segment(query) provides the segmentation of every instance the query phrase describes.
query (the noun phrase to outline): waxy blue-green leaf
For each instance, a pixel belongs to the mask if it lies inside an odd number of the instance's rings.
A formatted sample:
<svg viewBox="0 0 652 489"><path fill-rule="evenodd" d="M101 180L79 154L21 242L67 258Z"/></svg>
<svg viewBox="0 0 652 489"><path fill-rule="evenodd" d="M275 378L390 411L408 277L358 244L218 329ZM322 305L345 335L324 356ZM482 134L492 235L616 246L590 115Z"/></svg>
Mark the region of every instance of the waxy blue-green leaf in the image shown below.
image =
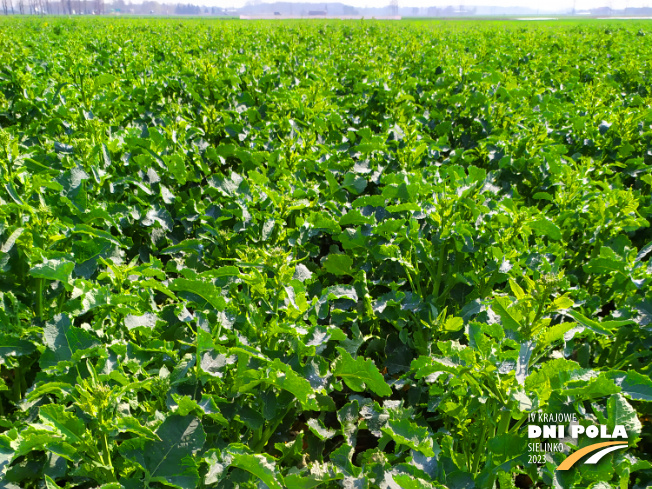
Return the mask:
<svg viewBox="0 0 652 489"><path fill-rule="evenodd" d="M130 330L139 328L152 329L156 324L158 317L153 313L148 312L141 315L130 314L124 317L124 322L125 326Z"/></svg>
<svg viewBox="0 0 652 489"><path fill-rule="evenodd" d="M634 371L620 372L622 371L613 371L605 373L616 385L621 388L621 391L624 396L631 399L643 401L652 401L652 381L650 377Z"/></svg>
<svg viewBox="0 0 652 489"><path fill-rule="evenodd" d="M322 421L316 418L312 418L306 423L312 433L320 439L322 440L326 440L331 438L337 434L337 430L330 429L324 426Z"/></svg>
<svg viewBox="0 0 652 489"><path fill-rule="evenodd" d="M45 344L47 348L40 358L39 363L42 368L46 368L56 366L59 362L71 360L76 352L90 348L99 344L99 341L88 332L82 329L73 326L68 316L64 314L58 314L50 321L45 325L43 336Z"/></svg>
<svg viewBox="0 0 652 489"><path fill-rule="evenodd" d="M389 436L398 444L405 445L421 453L426 456L431 457L435 455L433 447L433 440L432 435L427 428L419 426L407 419L395 420L390 419L387 423L385 427L381 428L381 431Z"/></svg>
<svg viewBox="0 0 652 489"><path fill-rule="evenodd" d="M415 378L420 379L437 372L447 372L456 374L461 370L461 366L447 358L421 356L411 362L411 370L415 372Z"/></svg>
<svg viewBox="0 0 652 489"><path fill-rule="evenodd" d="M228 453L230 457L230 465L237 467L250 473L260 480L271 489L283 489L283 478L276 466L273 458L265 454L256 454L248 453L243 445L233 445L228 448Z"/></svg>
<svg viewBox="0 0 652 489"><path fill-rule="evenodd" d="M7 467L12 460L14 451L11 445L11 440L5 435L0 435L0 477L5 473Z"/></svg>
<svg viewBox="0 0 652 489"><path fill-rule="evenodd" d="M200 420L192 416L172 416L167 418L155 432L160 440L147 442L143 451L139 456L152 481L159 481L184 489L195 488L199 480L197 465L193 458L203 446L206 440L206 436Z"/></svg>
<svg viewBox="0 0 652 489"><path fill-rule="evenodd" d="M50 280L58 280L64 282L68 282L70 278L75 265L73 262L62 259L46 259L43 263L33 266L30 270L31 275L37 278L42 278Z"/></svg>
<svg viewBox="0 0 652 489"><path fill-rule="evenodd" d="M607 400L607 427L612 431L616 425L624 425L629 437L641 434L642 425L637 415L636 411L628 401L620 394L614 394Z"/></svg>
<svg viewBox="0 0 652 489"><path fill-rule="evenodd" d="M0 334L0 365L4 364L6 359L9 357L18 357L32 354L36 349L35 345L29 341L17 338L4 334Z"/></svg>
<svg viewBox="0 0 652 489"><path fill-rule="evenodd" d="M433 486L431 483L419 478L416 478L407 474L402 474L398 475L393 475L392 478L397 485L402 489L431 489L434 487L443 487L441 486Z"/></svg>
<svg viewBox="0 0 652 489"><path fill-rule="evenodd" d="M15 244L18 239L22 234L26 228L18 227L12 232L2 245L0 249L1 253L9 253Z"/></svg>
<svg viewBox="0 0 652 489"><path fill-rule="evenodd" d="M174 245L167 247L160 251L160 253L165 254L169 254L181 252L189 252L200 253L204 249L204 245L201 240L195 239L188 239Z"/></svg>
<svg viewBox="0 0 652 489"><path fill-rule="evenodd" d="M291 472L284 477L284 482L287 489L311 489L319 487L328 482L342 479L345 477L340 473L335 473L331 466L331 471L321 470L321 468L313 469L310 471L305 470L301 472L291 470Z"/></svg>

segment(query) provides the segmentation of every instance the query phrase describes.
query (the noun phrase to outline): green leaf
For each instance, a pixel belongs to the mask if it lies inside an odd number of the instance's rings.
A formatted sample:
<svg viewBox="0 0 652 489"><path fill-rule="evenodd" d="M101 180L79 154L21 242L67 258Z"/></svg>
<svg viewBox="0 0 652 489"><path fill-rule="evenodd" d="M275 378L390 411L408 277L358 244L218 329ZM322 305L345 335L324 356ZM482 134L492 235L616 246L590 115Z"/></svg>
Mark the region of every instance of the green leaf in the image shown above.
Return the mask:
<svg viewBox="0 0 652 489"><path fill-rule="evenodd" d="M0 476L4 475L6 467L9 465L13 457L14 451L11 445L10 439L4 435L0 435Z"/></svg>
<svg viewBox="0 0 652 489"><path fill-rule="evenodd" d="M301 472L291 472L284 477L285 487L288 489L312 489L318 487L327 482L344 479L344 475L335 472L332 468L328 472L319 468L313 473L305 471ZM292 468L291 471L296 469Z"/></svg>
<svg viewBox="0 0 652 489"><path fill-rule="evenodd" d="M459 373L461 366L447 358L442 358L425 356L421 356L411 362L411 370L415 372L415 378L420 379L437 372L447 372L455 374Z"/></svg>
<svg viewBox="0 0 652 489"><path fill-rule="evenodd" d="M447 318L445 322L443 327L445 331L449 331L453 332L461 330L464 326L464 322L462 318L458 317L452 317L452 316Z"/></svg>
<svg viewBox="0 0 652 489"><path fill-rule="evenodd" d="M335 361L332 368L332 373L337 377L341 377L350 388L357 392L363 392L365 389L365 383L367 388L379 396L391 396L392 390L371 360L360 357L354 359L347 351L340 347L336 347L341 355Z"/></svg>
<svg viewBox="0 0 652 489"><path fill-rule="evenodd" d="M632 370L626 372L616 371L608 372L605 374L614 381L616 385L620 387L624 396L635 400L648 401L652 401L652 381L649 376L644 375Z"/></svg>
<svg viewBox="0 0 652 489"><path fill-rule="evenodd" d="M172 281L168 287L171 291L189 293L190 297L197 296L203 299L217 311L222 311L226 306L226 302L219 289L211 283L195 280L190 280L181 278L177 278Z"/></svg>
<svg viewBox="0 0 652 489"><path fill-rule="evenodd" d="M45 481L46 489L60 489L60 485L59 487L56 483L50 476L46 475L45 476Z"/></svg>
<svg viewBox="0 0 652 489"><path fill-rule="evenodd" d="M354 195L360 195L365 189L367 185L367 181L362 177L349 172L345 176L342 183L342 187L345 188Z"/></svg>
<svg viewBox="0 0 652 489"><path fill-rule="evenodd" d="M226 366L235 363L235 356L230 356L228 357L213 350L202 353L200 364L200 368L205 372L211 376L219 378L223 376L224 372Z"/></svg>
<svg viewBox="0 0 652 489"><path fill-rule="evenodd" d="M573 300L566 296L562 296L555 299L551 306L552 310L556 311L563 310L571 308L574 304Z"/></svg>
<svg viewBox="0 0 652 489"><path fill-rule="evenodd" d="M350 445L346 444L343 444L332 452L329 457L331 462L337 467L346 475L350 477L357 477L360 473L362 469L356 466L352 462L352 457L355 449Z"/></svg>
<svg viewBox="0 0 652 489"><path fill-rule="evenodd" d="M35 351L36 347L31 342L24 340L1 334L0 335L0 365L4 364L7 357L17 357L29 355Z"/></svg>
<svg viewBox="0 0 652 489"><path fill-rule="evenodd" d="M191 416L178 416L174 415L167 418L155 432L160 441L148 441L145 445L142 455L144 466L148 471L152 480L157 480L184 489L194 489L200 481L196 463L193 458L203 446L206 438L201 422L198 418Z"/></svg>
<svg viewBox="0 0 652 489"><path fill-rule="evenodd" d="M606 335L612 335L612 330L618 327L634 323L632 320L608 321L599 322L588 318L576 311L568 311L567 314L577 321L581 325L599 334Z"/></svg>
<svg viewBox="0 0 652 489"><path fill-rule="evenodd" d="M11 182L7 182L4 186L6 190L9 194L13 201L17 204L21 206L25 206L26 205L19 196Z"/></svg>
<svg viewBox="0 0 652 489"><path fill-rule="evenodd" d="M160 253L165 254L169 254L181 252L186 252L199 253L203 248L203 244L201 240L195 239L188 239L174 245L167 247L160 251Z"/></svg>
<svg viewBox="0 0 652 489"><path fill-rule="evenodd" d="M273 458L266 454L255 454L247 453L246 449L243 445L235 444L230 446L227 450L231 458L230 464L252 474L263 482L270 489L283 489L283 479L276 466Z"/></svg>
<svg viewBox="0 0 652 489"><path fill-rule="evenodd" d="M110 233L106 231L95 228L85 224L78 224L72 229L72 233L79 234L83 234L91 236L96 238L100 238L108 241L120 247L124 248L126 247L122 242L117 239Z"/></svg>
<svg viewBox="0 0 652 489"><path fill-rule="evenodd" d="M572 381L567 384L564 394L570 396L574 396L578 399L592 399L599 398L620 392L621 389L605 374L601 373L600 375L587 381L582 375L577 381Z"/></svg>
<svg viewBox="0 0 652 489"><path fill-rule="evenodd" d="M146 439L153 440L157 440L159 439L158 435L149 428L142 425L137 419L132 416L121 416L116 420L115 425L119 432L127 432L135 434Z"/></svg>
<svg viewBox="0 0 652 489"><path fill-rule="evenodd" d="M58 280L67 283L70 278L75 265L74 263L63 259L54 259L50 260L46 259L43 263L36 265L30 269L30 273L33 277L51 280Z"/></svg>
<svg viewBox="0 0 652 489"><path fill-rule="evenodd" d="M321 420L317 418L312 418L306 423L309 428L318 438L322 440L326 440L331 438L337 434L337 430L330 429L324 426Z"/></svg>
<svg viewBox="0 0 652 489"><path fill-rule="evenodd" d="M106 73L101 73L100 75L96 77L94 82L94 86L96 90L101 87L107 85L108 85L116 81L117 79L116 77L110 74Z"/></svg>
<svg viewBox="0 0 652 489"><path fill-rule="evenodd" d="M553 240L559 240L562 238L562 234L560 228L553 222L545 218L542 218L528 223L528 226L533 230L540 236L545 236Z"/></svg>
<svg viewBox="0 0 652 489"><path fill-rule="evenodd" d="M642 427L640 420L638 419L637 412L621 394L614 394L607 400L607 425L609 430L613 430L616 424L624 426L629 436L634 435L640 435Z"/></svg>
<svg viewBox="0 0 652 489"><path fill-rule="evenodd" d="M341 254L329 254L326 258L322 263L327 272L340 276L347 275L352 275L354 271L352 268L353 264L353 260L349 256Z"/></svg>
<svg viewBox="0 0 652 489"><path fill-rule="evenodd" d="M539 349L547 346L558 341L560 341L564 338L564 334L569 331L575 327L575 323L571 322L563 322L555 325L546 329L537 339Z"/></svg>
<svg viewBox="0 0 652 489"><path fill-rule="evenodd" d="M20 236L21 236L25 229L21 227L16 228L3 244L0 250L3 253L8 253L13 247Z"/></svg>
<svg viewBox="0 0 652 489"><path fill-rule="evenodd" d="M39 407L39 415L44 422L53 426L61 433L68 442L73 443L77 443L81 442L82 437L86 429L85 424L81 421L77 415L70 411L66 411L64 407L60 405L51 404Z"/></svg>
<svg viewBox="0 0 652 489"><path fill-rule="evenodd" d="M184 158L177 154L171 155L164 155L163 158L166 164L169 171L174 177L180 185L185 185L188 175L188 171L185 163Z"/></svg>
<svg viewBox="0 0 652 489"><path fill-rule="evenodd" d="M500 317L503 325L505 329L516 331L520 330L521 326L519 322L512 314L509 310L510 302L508 298L504 297L496 297L492 303L491 306Z"/></svg>
<svg viewBox="0 0 652 489"><path fill-rule="evenodd" d="M531 372L525 380L525 388L527 393L533 391L537 393L536 399L540 406L544 405L549 398L553 390L558 390L563 388L570 377L571 373L581 370L580 366L575 362L561 358L547 361L537 371Z"/></svg>
<svg viewBox="0 0 652 489"><path fill-rule="evenodd" d="M130 314L125 317L124 322L125 326L130 330L139 328L152 329L156 324L158 317L154 314L149 312L142 315L136 315Z"/></svg>
<svg viewBox="0 0 652 489"><path fill-rule="evenodd" d="M356 291L354 287L350 286L342 285L336 285L330 287L326 289L324 296L328 298L328 300L339 299L349 299L358 302L358 296Z"/></svg>
<svg viewBox="0 0 652 489"><path fill-rule="evenodd" d="M402 489L432 489L434 486L430 483L423 480L424 479L417 478L407 474L403 474L399 475L394 475L393 478L394 482Z"/></svg>
<svg viewBox="0 0 652 489"><path fill-rule="evenodd" d="M419 426L407 419L389 420L386 426L380 429L382 432L388 435L399 445L405 445L421 453L426 456L431 457L435 456L433 445L433 439L427 428Z"/></svg>
<svg viewBox="0 0 652 489"><path fill-rule="evenodd" d="M58 314L50 321L45 325L43 336L47 349L42 355L39 361L40 368L46 368L55 366L62 361L68 361L72 359L75 352L87 349L97 345L98 341L89 333L81 328L73 327L69 317L65 314Z"/></svg>
<svg viewBox="0 0 652 489"><path fill-rule="evenodd" d="M76 457L77 451L73 446L66 442L61 440L61 438L53 432L47 433L42 432L29 432L25 438L21 438L16 441L12 442L12 447L14 448L13 459L29 454L36 450L51 452L70 461L75 461Z"/></svg>
<svg viewBox="0 0 652 489"><path fill-rule="evenodd" d="M360 407L357 400L354 400L346 404L336 413L341 426L341 431L348 444L355 444L355 433L357 432L360 414Z"/></svg>
<svg viewBox="0 0 652 489"><path fill-rule="evenodd" d="M309 381L300 376L290 367L282 363L278 358L270 366L271 368L264 380L268 383L291 393L301 404L304 409L310 409L317 410L318 408L314 390Z"/></svg>

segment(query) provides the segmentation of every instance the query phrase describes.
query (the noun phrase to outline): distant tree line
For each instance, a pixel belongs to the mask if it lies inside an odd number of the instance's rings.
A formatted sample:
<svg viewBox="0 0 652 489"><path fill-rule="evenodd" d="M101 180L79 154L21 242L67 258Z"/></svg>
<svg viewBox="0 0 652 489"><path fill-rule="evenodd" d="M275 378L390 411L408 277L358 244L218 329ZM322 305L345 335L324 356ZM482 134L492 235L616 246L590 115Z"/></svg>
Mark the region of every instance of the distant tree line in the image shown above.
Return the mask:
<svg viewBox="0 0 652 489"><path fill-rule="evenodd" d="M1 0L4 15L13 14L51 15L62 14L101 14L105 12L105 7L104 0L25 0Z"/></svg>
<svg viewBox="0 0 652 489"><path fill-rule="evenodd" d="M177 15L200 15L202 12L202 8L199 6L191 4L177 4L174 13Z"/></svg>
<svg viewBox="0 0 652 489"><path fill-rule="evenodd" d="M2 4L2 10L5 15L17 14L22 15L97 15L115 13L168 15L226 15L227 10L217 7L207 7L191 4L182 4L172 5L159 3L155 1L146 1L136 4L122 0L115 0L111 3L107 3L103 0L0 0Z"/></svg>

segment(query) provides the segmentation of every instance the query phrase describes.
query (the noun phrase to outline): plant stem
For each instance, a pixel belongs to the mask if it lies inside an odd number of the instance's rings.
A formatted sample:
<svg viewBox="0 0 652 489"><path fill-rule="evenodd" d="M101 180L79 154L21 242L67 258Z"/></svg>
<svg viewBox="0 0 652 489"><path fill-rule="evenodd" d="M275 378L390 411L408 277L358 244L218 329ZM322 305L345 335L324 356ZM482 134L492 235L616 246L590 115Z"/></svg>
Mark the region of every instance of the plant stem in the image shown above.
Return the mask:
<svg viewBox="0 0 652 489"><path fill-rule="evenodd" d="M13 383L14 399L16 403L20 402L22 398L22 389L21 384L22 370L19 364L14 370L14 381Z"/></svg>
<svg viewBox="0 0 652 489"><path fill-rule="evenodd" d="M613 344L610 349L610 353L607 361L607 365L613 368L616 361L619 350L623 343L627 334L622 326L618 331L616 338Z"/></svg>
<svg viewBox="0 0 652 489"><path fill-rule="evenodd" d="M291 410L292 406L292 402L288 407L283 415L277 417L274 423L266 428L262 434L260 439L256 445L254 451L258 452L262 451L277 428L282 422L287 415Z"/></svg>
<svg viewBox="0 0 652 489"><path fill-rule="evenodd" d="M487 428L487 424L486 420L483 424L481 434L478 440L478 444L476 446L473 463L471 469L471 473L473 474L477 472L482 454L485 449L485 444L484 442L486 434Z"/></svg>
<svg viewBox="0 0 652 489"><path fill-rule="evenodd" d="M446 256L446 247L447 249L446 243L442 243L441 246L438 259L437 268L435 279L433 286L433 295L436 299L435 301L437 304L439 297L439 291L441 280L441 276L443 272L444 260Z"/></svg>
<svg viewBox="0 0 652 489"><path fill-rule="evenodd" d="M517 432L518 430L523 424L527 419L527 415L524 415L510 430L509 428L509 432Z"/></svg>
<svg viewBox="0 0 652 489"><path fill-rule="evenodd" d="M44 278L37 278L36 303L36 313L38 318L43 322L43 304L44 282Z"/></svg>
<svg viewBox="0 0 652 489"><path fill-rule="evenodd" d="M103 445L102 449L104 453L104 463L109 467L111 475L111 480L115 480L114 468L113 468L109 450L108 441L106 433L103 433L102 438Z"/></svg>
<svg viewBox="0 0 652 489"><path fill-rule="evenodd" d="M511 419L511 414L508 410L504 410L501 415L501 417L498 426L498 434L501 435L507 433L509 430L509 423Z"/></svg>
<svg viewBox="0 0 652 489"><path fill-rule="evenodd" d="M57 314L61 313L66 302L66 293L65 291L60 294L60 295L57 302Z"/></svg>

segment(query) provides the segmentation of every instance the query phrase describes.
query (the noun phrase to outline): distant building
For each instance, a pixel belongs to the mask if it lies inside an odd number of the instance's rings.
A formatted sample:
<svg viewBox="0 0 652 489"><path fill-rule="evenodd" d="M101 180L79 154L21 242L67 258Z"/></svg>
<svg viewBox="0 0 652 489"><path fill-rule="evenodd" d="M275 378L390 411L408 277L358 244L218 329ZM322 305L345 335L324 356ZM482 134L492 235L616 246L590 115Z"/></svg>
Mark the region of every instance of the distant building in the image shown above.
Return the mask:
<svg viewBox="0 0 652 489"><path fill-rule="evenodd" d="M308 13L309 16L326 16L327 14L327 12L323 10L310 10Z"/></svg>

